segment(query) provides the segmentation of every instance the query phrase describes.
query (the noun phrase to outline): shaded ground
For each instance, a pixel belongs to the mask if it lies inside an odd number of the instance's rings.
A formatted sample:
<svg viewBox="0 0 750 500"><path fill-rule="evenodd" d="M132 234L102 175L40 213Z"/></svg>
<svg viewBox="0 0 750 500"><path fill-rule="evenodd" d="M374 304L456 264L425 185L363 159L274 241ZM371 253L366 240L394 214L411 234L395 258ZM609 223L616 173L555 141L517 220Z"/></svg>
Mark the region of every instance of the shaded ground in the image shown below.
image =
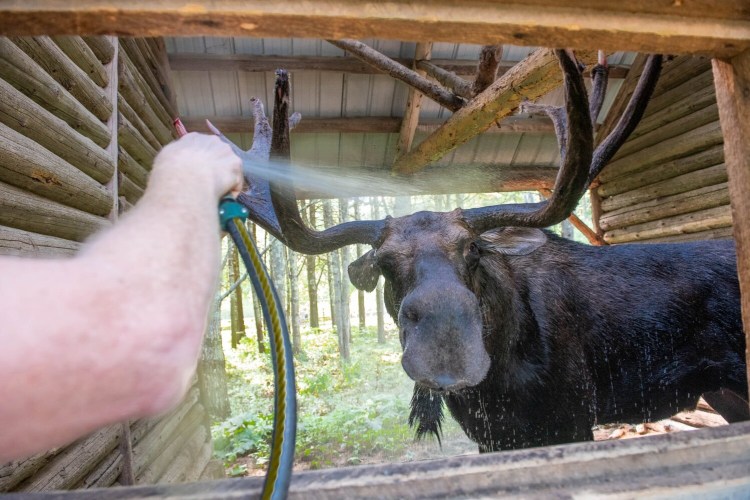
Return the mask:
<svg viewBox="0 0 750 500"><path fill-rule="evenodd" d="M331 453L332 461L331 467L343 467L355 465L409 462L458 456L476 454L477 446L464 435L455 423L451 421L446 427L441 446L432 438L413 443L404 451L397 455L388 455L380 453L359 456L353 461L351 455ZM702 400L695 412L683 412L669 419L651 423L639 424L608 424L594 427L595 441L627 439L637 438L667 433L693 430L704 427L711 427L728 424ZM251 457L241 457L237 463L247 465L247 476L261 476L265 474L263 465L257 465ZM295 464L295 471L310 470L310 463L300 461Z"/></svg>

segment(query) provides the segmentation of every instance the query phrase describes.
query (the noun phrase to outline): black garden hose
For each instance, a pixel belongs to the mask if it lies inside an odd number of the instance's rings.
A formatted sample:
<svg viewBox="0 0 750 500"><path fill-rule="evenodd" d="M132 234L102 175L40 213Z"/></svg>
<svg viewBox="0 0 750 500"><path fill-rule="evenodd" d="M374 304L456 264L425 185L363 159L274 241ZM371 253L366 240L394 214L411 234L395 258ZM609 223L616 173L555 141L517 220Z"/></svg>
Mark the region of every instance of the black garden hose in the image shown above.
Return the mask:
<svg viewBox="0 0 750 500"><path fill-rule="evenodd" d="M291 479L294 456L296 432L296 396L292 348L286 322L277 292L261 259L255 243L242 222L247 218L247 209L231 198L223 198L220 204L220 220L223 229L229 233L237 247L244 263L256 294L261 304L265 321L269 328L269 340L275 384L273 437L268 470L265 479L262 494L262 499L286 499Z"/></svg>

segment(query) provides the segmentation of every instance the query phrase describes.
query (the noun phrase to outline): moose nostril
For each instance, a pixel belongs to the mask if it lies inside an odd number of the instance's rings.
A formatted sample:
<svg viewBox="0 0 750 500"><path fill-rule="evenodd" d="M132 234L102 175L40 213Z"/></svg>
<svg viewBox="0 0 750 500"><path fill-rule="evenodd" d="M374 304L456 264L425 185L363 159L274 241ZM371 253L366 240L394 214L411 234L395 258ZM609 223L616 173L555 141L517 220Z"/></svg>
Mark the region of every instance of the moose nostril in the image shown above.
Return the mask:
<svg viewBox="0 0 750 500"><path fill-rule="evenodd" d="M417 310L412 308L406 308L403 312L404 318L412 322L417 322L419 318L419 316Z"/></svg>
<svg viewBox="0 0 750 500"><path fill-rule="evenodd" d="M445 374L437 376L434 381L435 385L439 388L444 390L452 387L457 384L457 380L453 376Z"/></svg>

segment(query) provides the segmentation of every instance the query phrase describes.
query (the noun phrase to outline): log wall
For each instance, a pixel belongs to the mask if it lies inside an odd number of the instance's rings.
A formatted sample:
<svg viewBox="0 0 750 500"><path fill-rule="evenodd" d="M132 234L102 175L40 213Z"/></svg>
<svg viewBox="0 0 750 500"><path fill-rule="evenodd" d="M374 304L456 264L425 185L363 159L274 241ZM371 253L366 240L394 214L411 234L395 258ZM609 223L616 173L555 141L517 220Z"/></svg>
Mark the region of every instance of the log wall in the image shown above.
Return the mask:
<svg viewBox="0 0 750 500"><path fill-rule="evenodd" d="M732 238L732 223L723 144L710 60L683 56L666 62L659 82L642 122L599 177L601 184L594 192L598 197L600 213L598 221L605 240L610 243L680 241Z"/></svg>
<svg viewBox="0 0 750 500"><path fill-rule="evenodd" d="M142 196L156 151L174 138L171 121L176 112L164 62L166 58L163 42L151 39L117 39L110 37L50 37L0 38L0 255L32 257L73 256L87 236L107 226ZM216 476L223 469L210 462L212 454L210 423L199 397L196 383L180 406L165 416L106 427L69 445L0 466L0 492L16 491L23 492L101 487L129 482L123 470L131 469L135 484L187 481ZM132 449L132 464L128 458L127 448Z"/></svg>

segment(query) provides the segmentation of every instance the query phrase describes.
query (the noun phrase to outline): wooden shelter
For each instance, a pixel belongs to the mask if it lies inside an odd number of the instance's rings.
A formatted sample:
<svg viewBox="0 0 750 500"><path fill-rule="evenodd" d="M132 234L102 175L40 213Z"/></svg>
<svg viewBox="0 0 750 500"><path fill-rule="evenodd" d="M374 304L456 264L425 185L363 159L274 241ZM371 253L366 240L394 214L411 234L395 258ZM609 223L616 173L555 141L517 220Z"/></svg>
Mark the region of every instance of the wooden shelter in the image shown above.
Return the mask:
<svg viewBox="0 0 750 500"><path fill-rule="evenodd" d="M91 233L109 225L143 193L152 158L173 136L171 119L181 114L190 129L198 129L206 116L239 144L249 144L248 98L253 94L267 101L269 75L280 65L293 72L295 103L304 116L293 142L293 158L345 171L361 168L370 175L404 175L424 193L543 189L551 188L558 154L551 123L537 115L511 116L524 97L556 102L560 74L549 51L524 48L538 46L612 50L614 84L599 120L598 138L604 135L635 85L647 51L676 55L669 59L643 122L599 178L593 192L597 236L611 243L732 237L737 244L744 324L750 325L750 110L750 8L745 0L613 3L561 0L450 2L365 2L353 0L266 2L229 0L186 3L173 0L150 2L0 0L0 56L0 254L27 256L71 255ZM297 476L291 493L306 497L445 496L452 497L521 492L540 494L562 488L572 492L623 493L654 489L688 488L693 494L730 494L750 488L750 423L633 443L588 443L475 457L459 461L363 468ZM112 426L63 448L0 466L0 491L33 491L109 486L117 482L167 483L215 477L207 418L196 386L181 405L167 416ZM111 491L113 496L168 494L227 498L258 492L254 479L192 486ZM465 76L476 74L481 44L503 44L499 78L477 89ZM612 479L624 469L640 476L635 485ZM373 55L366 46L346 38L364 39L381 53ZM394 60L412 69L405 78ZM405 81L407 86L379 73L385 71ZM426 84L438 80L448 94Z"/></svg>

